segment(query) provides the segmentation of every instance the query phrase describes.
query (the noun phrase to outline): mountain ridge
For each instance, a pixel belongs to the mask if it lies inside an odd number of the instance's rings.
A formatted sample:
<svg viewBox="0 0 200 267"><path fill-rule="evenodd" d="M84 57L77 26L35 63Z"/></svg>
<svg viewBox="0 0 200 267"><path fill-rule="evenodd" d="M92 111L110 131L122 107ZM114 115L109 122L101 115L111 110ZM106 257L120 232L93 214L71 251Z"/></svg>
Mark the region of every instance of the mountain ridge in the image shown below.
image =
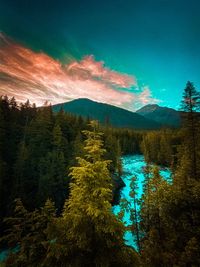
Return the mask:
<svg viewBox="0 0 200 267"><path fill-rule="evenodd" d="M164 107L162 107L156 104L149 104L137 110L136 113L141 115L145 117L146 118L150 118L155 121L162 124L163 125L171 127L179 127L181 123L181 119L180 112L172 108Z"/></svg>
<svg viewBox="0 0 200 267"><path fill-rule="evenodd" d="M86 98L80 98L68 102L57 104L52 106L54 112L58 112L62 107L64 111L77 115L80 115L84 117L88 117L92 119L96 119L100 121L100 122L104 124L108 123L116 127L125 128L142 129L146 130L155 129L159 129L161 126L161 124L155 121L145 117L135 112L128 111L128 110L107 104L99 102L94 101Z"/></svg>

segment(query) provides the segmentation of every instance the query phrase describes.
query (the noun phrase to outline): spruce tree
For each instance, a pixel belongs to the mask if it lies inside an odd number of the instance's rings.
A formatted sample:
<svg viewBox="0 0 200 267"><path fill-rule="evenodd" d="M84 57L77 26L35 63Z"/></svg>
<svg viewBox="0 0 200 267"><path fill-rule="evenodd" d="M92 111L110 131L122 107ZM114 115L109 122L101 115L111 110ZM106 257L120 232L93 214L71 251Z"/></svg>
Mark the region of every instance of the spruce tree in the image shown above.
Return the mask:
<svg viewBox="0 0 200 267"><path fill-rule="evenodd" d="M199 120L199 116L196 112L200 110L200 94L196 89L192 83L188 81L184 90L183 96L183 100L181 102L181 108L183 112L182 114L184 130L184 147L186 151L184 151L188 156L188 162L190 162L191 167L190 172L194 179L200 179L200 170L198 167L200 159L199 152L198 153L199 146L199 142L198 137L199 133L198 130L200 125Z"/></svg>
<svg viewBox="0 0 200 267"><path fill-rule="evenodd" d="M4 215L5 217L6 204L6 200L7 188L5 187L6 179L6 163L4 159L5 158L6 146L6 128L4 115L2 105L1 98L0 100L0 227L1 225L1 221L3 217Z"/></svg>
<svg viewBox="0 0 200 267"><path fill-rule="evenodd" d="M145 264L144 266L154 267L167 266L166 261L167 261L165 253L166 249L165 247L167 243L165 239L166 237L165 226L163 222L162 215L163 204L165 197L164 197L167 191L169 186L167 182L160 176L158 167L154 167L152 171L150 171L149 176L146 182L144 193L142 197L141 206L141 223L140 225L143 237L141 240L141 254L143 258Z"/></svg>
<svg viewBox="0 0 200 267"><path fill-rule="evenodd" d="M137 189L138 191L137 182L137 178L138 177L134 176L131 181L130 188L131 188L130 197L132 198L132 202L133 202L131 206L130 215L131 220L133 224L132 225L132 230L133 234L135 237L135 239L137 247L139 253L141 252L140 241L141 236L139 222L139 209L137 195Z"/></svg>
<svg viewBox="0 0 200 267"><path fill-rule="evenodd" d="M137 181L137 177L135 176L131 178L129 198L127 199L124 198L120 200L120 211L118 214L119 219L127 224L127 231L131 231L133 238L134 244L137 249L137 250L140 254L141 249L140 246L140 235L139 216L139 202L137 198L137 192L138 188L136 183ZM128 222L124 220L128 218Z"/></svg>
<svg viewBox="0 0 200 267"><path fill-rule="evenodd" d="M115 216L111 211L112 189L112 183L108 168L110 161L102 158L106 151L103 147L102 134L98 132L98 126L96 122L92 121L90 125L92 131L86 130L82 132L86 135L84 150L84 157L77 157L78 166L71 168L71 174L72 180L70 186L70 198L66 201L62 219L58 223L58 235L55 243L51 244L52 248L52 254L48 258L53 262L65 266L100 266L104 267L109 266L134 266L135 258L134 251L124 245L123 235L125 229L123 225Z"/></svg>
<svg viewBox="0 0 200 267"><path fill-rule="evenodd" d="M39 170L38 193L38 204L43 205L48 198L52 199L55 203L58 213L60 213L64 203L66 196L67 182L65 157L63 152L65 143L65 141L62 135L61 129L59 125L55 125L53 129L53 138L52 145L53 149L47 153L44 157L40 159L39 164Z"/></svg>
<svg viewBox="0 0 200 267"><path fill-rule="evenodd" d="M5 221L9 227L8 228L7 233L4 238L9 246L14 252L10 254L6 260L6 266L15 267L22 267L29 266L34 267L43 266L45 256L47 253L47 245L51 241L47 239L47 229L50 228L55 215L55 210L53 202L48 199L42 209L36 209L32 212L28 212L24 207L22 202L20 199L16 199L15 202L16 206L15 211L12 217L6 218Z"/></svg>

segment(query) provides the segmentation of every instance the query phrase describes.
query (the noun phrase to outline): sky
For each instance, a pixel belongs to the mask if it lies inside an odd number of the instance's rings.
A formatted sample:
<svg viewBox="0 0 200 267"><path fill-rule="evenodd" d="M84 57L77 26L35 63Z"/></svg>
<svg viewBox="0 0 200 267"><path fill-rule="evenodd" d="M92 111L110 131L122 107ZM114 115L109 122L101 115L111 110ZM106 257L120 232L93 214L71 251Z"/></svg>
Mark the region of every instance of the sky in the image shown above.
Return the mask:
<svg viewBox="0 0 200 267"><path fill-rule="evenodd" d="M77 98L89 98L93 100L118 106L133 111L147 104L157 103L162 106L177 108L182 97L182 93L188 80L192 81L198 90L200 86L200 14L200 0L79 0L42 0L0 0L0 95L14 96L19 102L28 99L40 106L47 100L53 104L65 102Z"/></svg>

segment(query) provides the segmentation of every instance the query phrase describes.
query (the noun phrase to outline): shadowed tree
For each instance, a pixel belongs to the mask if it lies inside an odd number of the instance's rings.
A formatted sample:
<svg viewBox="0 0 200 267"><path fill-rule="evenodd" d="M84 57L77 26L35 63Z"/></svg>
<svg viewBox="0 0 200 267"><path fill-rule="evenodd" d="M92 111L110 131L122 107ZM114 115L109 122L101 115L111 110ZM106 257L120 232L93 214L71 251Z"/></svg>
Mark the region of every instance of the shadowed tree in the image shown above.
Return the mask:
<svg viewBox="0 0 200 267"><path fill-rule="evenodd" d="M188 81L184 90L183 94L183 98L181 102L181 110L185 112L182 114L184 130L184 137L185 149L187 150L182 152L184 153L188 153L188 160L191 164L191 175L192 175L194 179L199 179L198 175L199 175L197 168L198 162L199 164L198 151L198 129L200 125L199 122L199 114L196 112L200 110L200 94L195 88L192 82ZM185 146L187 143L187 147Z"/></svg>

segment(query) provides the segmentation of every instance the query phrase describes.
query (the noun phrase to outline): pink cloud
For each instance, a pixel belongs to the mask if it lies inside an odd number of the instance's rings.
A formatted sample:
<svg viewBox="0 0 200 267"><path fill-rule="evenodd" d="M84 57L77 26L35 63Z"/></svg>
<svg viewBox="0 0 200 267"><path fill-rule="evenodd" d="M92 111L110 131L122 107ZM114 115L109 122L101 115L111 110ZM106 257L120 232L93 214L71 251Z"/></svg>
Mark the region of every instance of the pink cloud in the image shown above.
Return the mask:
<svg viewBox="0 0 200 267"><path fill-rule="evenodd" d="M123 88L128 88L132 86L137 84L135 77L126 74L122 74L118 72L109 69L104 66L104 62L99 62L95 61L94 57L90 55L85 57L79 62L75 61L68 65L67 69L70 74L74 75L78 74L79 76L82 72L83 78L87 78L91 77L99 79L102 81L111 85L114 85Z"/></svg>
<svg viewBox="0 0 200 267"><path fill-rule="evenodd" d="M14 96L19 101L25 101L28 99L38 105L42 105L46 100L54 104L64 102L78 98L88 98L97 101L128 108L134 111L135 103L145 104L152 100L149 89L144 89L139 95L133 92L131 88L137 85L136 79L132 76L114 71L104 66L104 62L97 62L93 56L86 56L80 61L73 60L68 64L64 65L42 52L37 53L19 44L14 42L0 32L0 95ZM124 92L124 88L131 90Z"/></svg>
<svg viewBox="0 0 200 267"><path fill-rule="evenodd" d="M141 103L142 104L144 105L156 103L160 102L160 100L153 98L149 87L147 86L145 86L141 89L143 89L141 93L140 94L139 99Z"/></svg>

